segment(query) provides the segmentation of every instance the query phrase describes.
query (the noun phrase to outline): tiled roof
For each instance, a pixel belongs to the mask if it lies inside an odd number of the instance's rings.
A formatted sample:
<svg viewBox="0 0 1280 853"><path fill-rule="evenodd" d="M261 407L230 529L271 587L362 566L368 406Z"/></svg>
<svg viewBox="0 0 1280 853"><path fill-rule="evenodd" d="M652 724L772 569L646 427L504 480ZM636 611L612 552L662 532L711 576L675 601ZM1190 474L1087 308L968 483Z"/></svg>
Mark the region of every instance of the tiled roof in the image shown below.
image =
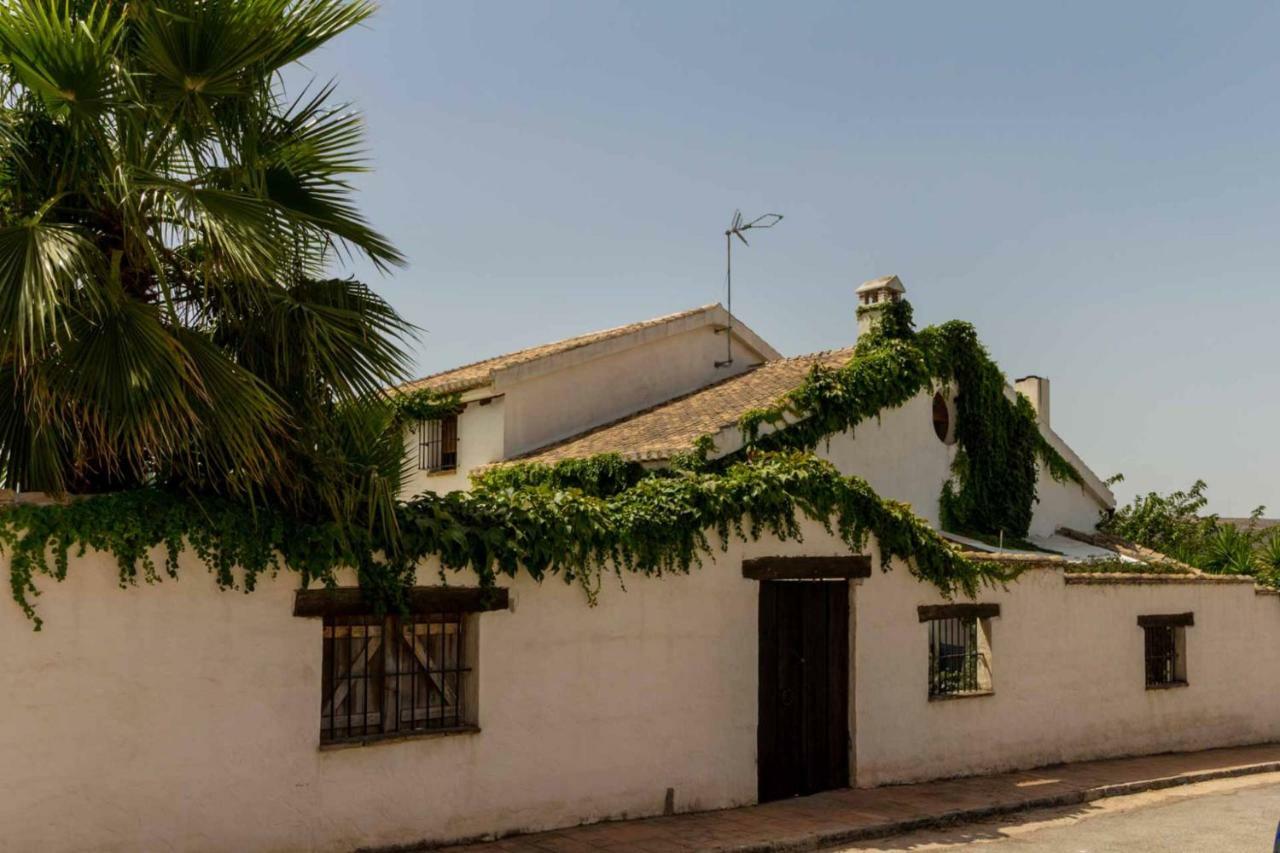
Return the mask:
<svg viewBox="0 0 1280 853"><path fill-rule="evenodd" d="M847 362L854 351L848 348L767 362L748 371L621 419L524 455L519 461L557 462L564 459L585 457L601 453L618 453L631 460L663 460L690 449L697 438L736 424L741 415L752 409L770 405L801 382L815 364L836 367Z"/></svg>
<svg viewBox="0 0 1280 853"><path fill-rule="evenodd" d="M442 393L460 392L490 384L496 371L566 352L690 317L716 309L718 305L711 304L635 323L586 334L501 355L431 375L402 385L399 390L408 391L427 389Z"/></svg>

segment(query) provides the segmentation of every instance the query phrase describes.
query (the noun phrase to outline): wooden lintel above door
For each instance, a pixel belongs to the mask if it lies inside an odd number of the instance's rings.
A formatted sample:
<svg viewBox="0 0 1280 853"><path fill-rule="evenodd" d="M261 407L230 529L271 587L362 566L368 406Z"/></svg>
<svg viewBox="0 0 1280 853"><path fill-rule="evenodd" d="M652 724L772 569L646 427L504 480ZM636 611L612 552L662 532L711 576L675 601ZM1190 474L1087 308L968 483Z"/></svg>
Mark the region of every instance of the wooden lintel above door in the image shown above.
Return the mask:
<svg viewBox="0 0 1280 853"><path fill-rule="evenodd" d="M761 557L744 560L742 566L743 577L754 580L823 580L868 578L871 573L871 558L866 555L832 556Z"/></svg>

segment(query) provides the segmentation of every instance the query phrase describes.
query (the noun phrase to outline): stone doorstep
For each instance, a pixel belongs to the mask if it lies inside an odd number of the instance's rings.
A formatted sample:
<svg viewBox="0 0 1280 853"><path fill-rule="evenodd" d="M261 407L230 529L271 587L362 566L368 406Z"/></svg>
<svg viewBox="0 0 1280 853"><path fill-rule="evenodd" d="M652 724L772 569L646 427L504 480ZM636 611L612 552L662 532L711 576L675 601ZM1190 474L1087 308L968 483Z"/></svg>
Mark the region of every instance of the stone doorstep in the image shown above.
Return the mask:
<svg viewBox="0 0 1280 853"><path fill-rule="evenodd" d="M1102 799L1165 789L1202 782L1280 771L1280 761L1182 773L1178 775L1085 788L1046 796L955 810L934 815L887 821L878 824L819 832L788 838L708 848L722 853L798 853L844 844L963 824L973 823L1020 812L1082 804Z"/></svg>

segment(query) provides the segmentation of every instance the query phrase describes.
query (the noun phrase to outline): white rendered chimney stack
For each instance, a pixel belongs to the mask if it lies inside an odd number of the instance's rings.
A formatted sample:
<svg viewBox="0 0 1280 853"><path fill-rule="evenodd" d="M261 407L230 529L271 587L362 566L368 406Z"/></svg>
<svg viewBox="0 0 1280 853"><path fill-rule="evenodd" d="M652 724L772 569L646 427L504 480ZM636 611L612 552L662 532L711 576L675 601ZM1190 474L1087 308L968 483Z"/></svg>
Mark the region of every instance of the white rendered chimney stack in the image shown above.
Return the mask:
<svg viewBox="0 0 1280 853"><path fill-rule="evenodd" d="M883 308L890 303L900 301L906 290L896 274L864 282L855 291L858 303L857 318L859 336L870 330L878 320Z"/></svg>
<svg viewBox="0 0 1280 853"><path fill-rule="evenodd" d="M1036 413L1038 421L1045 426L1050 426L1050 379L1043 377L1032 375L1015 380L1014 388L1020 394L1027 397Z"/></svg>

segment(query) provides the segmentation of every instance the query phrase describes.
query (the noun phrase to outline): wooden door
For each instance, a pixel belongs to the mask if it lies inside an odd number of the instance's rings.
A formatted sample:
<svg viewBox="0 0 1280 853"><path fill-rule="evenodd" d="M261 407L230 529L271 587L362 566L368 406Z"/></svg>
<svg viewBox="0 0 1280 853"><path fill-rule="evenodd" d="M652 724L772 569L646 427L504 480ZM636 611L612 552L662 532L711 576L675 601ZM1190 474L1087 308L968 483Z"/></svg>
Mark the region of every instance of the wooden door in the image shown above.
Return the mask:
<svg viewBox="0 0 1280 853"><path fill-rule="evenodd" d="M763 802L849 786L849 760L848 699L849 587L847 581L765 581L760 584L759 629L758 798Z"/></svg>

